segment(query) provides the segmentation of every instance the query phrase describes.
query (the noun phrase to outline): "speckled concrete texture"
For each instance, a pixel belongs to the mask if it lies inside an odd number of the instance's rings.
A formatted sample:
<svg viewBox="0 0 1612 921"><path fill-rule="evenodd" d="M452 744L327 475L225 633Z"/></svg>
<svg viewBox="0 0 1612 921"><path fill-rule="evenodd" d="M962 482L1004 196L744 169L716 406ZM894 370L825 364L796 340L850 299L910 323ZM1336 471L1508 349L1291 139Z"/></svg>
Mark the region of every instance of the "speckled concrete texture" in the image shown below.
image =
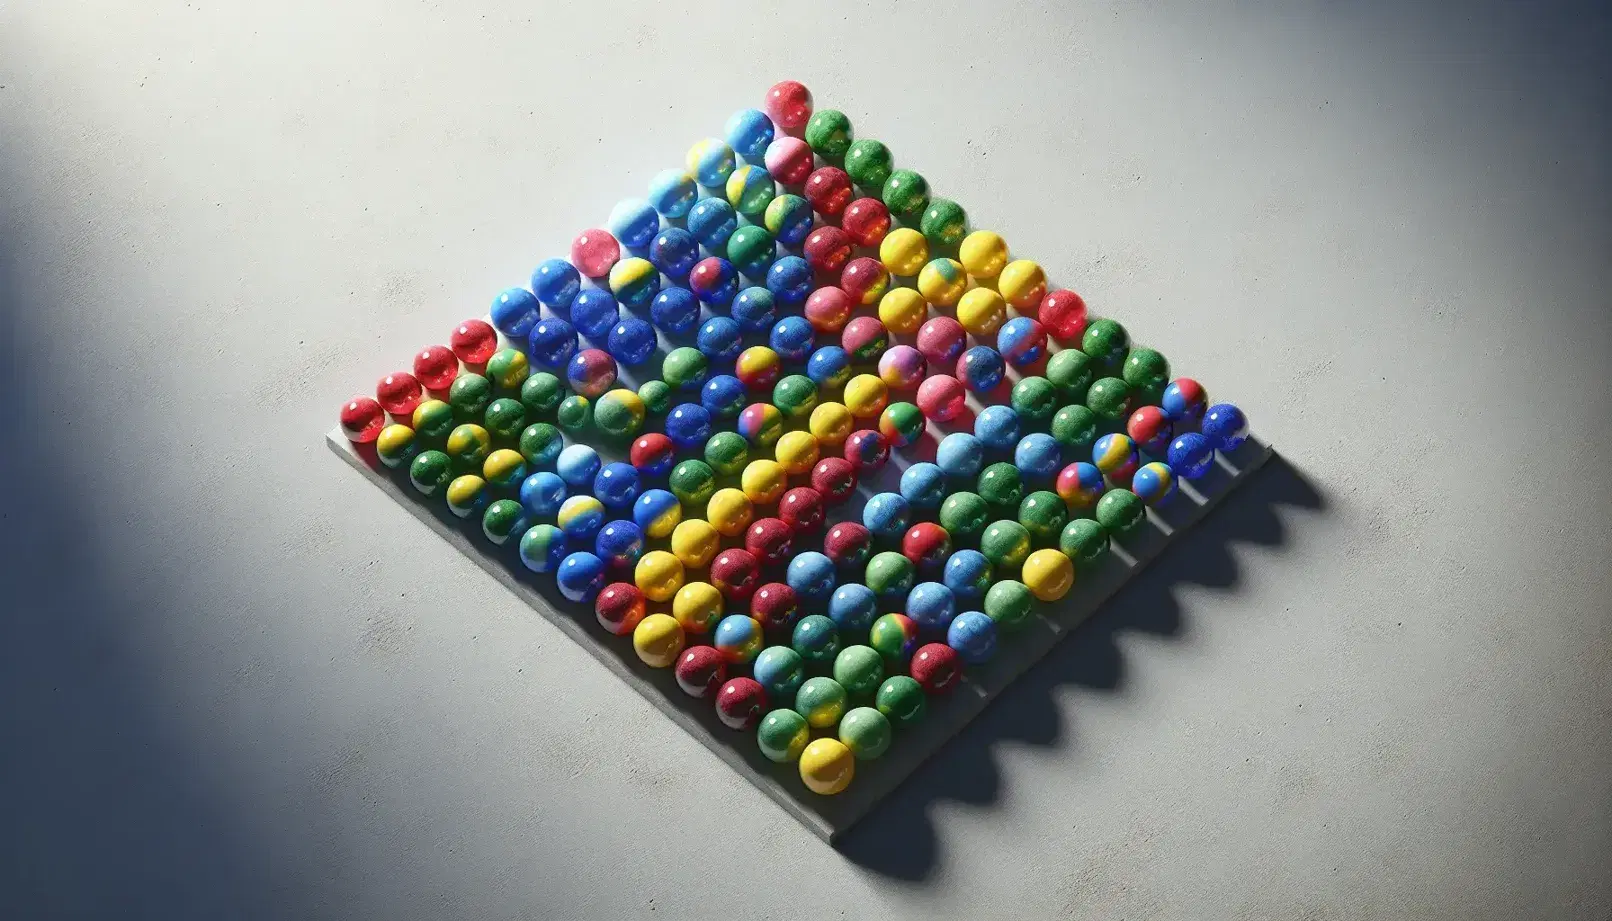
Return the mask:
<svg viewBox="0 0 1612 921"><path fill-rule="evenodd" d="M1612 532L1605 460L1612 455L1612 193L1607 11L1603 4L1199 2L682 4L281 0L277 3L60 0L0 5L0 288L6 352L0 739L0 891L18 918L752 918L1607 919L1612 908ZM1010 242L1220 395L1240 401L1284 459L1023 680L838 851L830 850L323 447L338 404L529 273L781 77L797 77Z"/></svg>

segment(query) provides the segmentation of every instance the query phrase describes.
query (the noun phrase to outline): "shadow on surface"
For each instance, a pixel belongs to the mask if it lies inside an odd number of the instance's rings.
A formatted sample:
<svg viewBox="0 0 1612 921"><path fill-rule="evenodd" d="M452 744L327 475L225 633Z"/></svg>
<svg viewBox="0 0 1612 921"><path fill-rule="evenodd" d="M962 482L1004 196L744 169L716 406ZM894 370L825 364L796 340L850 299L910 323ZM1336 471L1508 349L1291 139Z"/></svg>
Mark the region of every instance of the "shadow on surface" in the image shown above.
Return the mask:
<svg viewBox="0 0 1612 921"><path fill-rule="evenodd" d="M33 344L13 350L4 370L14 421L0 429L0 481L11 484L0 507L0 594L4 598L0 652L0 738L5 739L0 769L5 835L0 850L0 886L8 918L256 917L292 908L298 892L290 880L271 881L263 843L217 781L218 769L194 743L195 730L175 706L154 652L168 646L164 611L189 604L169 567L148 567L150 523L130 499L145 483L138 469L120 472L121 493L111 496L93 473L102 462L117 467L107 393L94 390L99 368L76 373L58 359L72 350L57 325L39 321L46 306L70 303L47 279L53 267L52 242L29 221L47 202L7 149L0 164L0 316L7 322L6 341ZM242 893L269 891L283 901L247 899ZM124 378L133 392L145 382Z"/></svg>
<svg viewBox="0 0 1612 921"><path fill-rule="evenodd" d="M939 799L986 806L1000 798L1003 781L991 747L1004 740L1053 747L1063 744L1064 725L1054 691L1063 684L1110 692L1122 687L1126 674L1117 635L1133 631L1168 637L1181 633L1184 611L1173 590L1182 585L1235 588L1241 575L1230 548L1236 543L1278 548L1288 539L1282 508L1320 512L1328 504L1318 488L1278 453L1217 509L1183 536L1082 625L1074 629L1044 659L1005 690L946 747L943 756L930 760L839 842L839 850L857 864L886 875L909 880L924 880L938 864L939 847L930 808Z"/></svg>

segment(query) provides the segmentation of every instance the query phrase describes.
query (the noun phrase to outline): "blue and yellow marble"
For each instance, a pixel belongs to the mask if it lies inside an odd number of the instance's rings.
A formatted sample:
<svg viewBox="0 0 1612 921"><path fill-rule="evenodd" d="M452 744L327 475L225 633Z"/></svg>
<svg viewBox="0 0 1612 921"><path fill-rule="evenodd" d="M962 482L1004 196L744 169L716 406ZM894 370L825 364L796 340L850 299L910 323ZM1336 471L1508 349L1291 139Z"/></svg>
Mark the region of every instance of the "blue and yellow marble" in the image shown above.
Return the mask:
<svg viewBox="0 0 1612 921"><path fill-rule="evenodd" d="M611 269L608 281L610 289L620 303L632 307L640 307L648 304L660 289L660 274L652 262L640 257L629 257L619 262Z"/></svg>
<svg viewBox="0 0 1612 921"><path fill-rule="evenodd" d="M596 537L606 518L606 509L602 502L594 496L586 495L574 495L564 501L557 512L556 522L569 541L579 545L587 545L592 543Z"/></svg>
<svg viewBox="0 0 1612 921"><path fill-rule="evenodd" d="M686 159L686 167L700 185L713 189L720 189L735 169L736 162L734 149L723 141L715 138L707 138L697 142L689 149Z"/></svg>
<svg viewBox="0 0 1612 921"><path fill-rule="evenodd" d="M729 204L741 214L754 218L762 216L775 197L776 191L773 179L763 166L745 165L735 169L726 180L725 191Z"/></svg>

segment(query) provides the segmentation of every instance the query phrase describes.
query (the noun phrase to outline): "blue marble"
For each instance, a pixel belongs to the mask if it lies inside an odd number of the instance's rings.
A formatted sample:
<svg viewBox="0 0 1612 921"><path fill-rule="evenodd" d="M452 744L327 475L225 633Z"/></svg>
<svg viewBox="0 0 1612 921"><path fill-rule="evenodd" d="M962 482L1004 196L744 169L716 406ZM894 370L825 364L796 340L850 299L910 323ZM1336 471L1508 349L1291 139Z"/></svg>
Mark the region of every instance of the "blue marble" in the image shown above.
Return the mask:
<svg viewBox="0 0 1612 921"><path fill-rule="evenodd" d="M813 277L811 268L804 258L796 256L785 256L775 262L767 274L766 286L782 304L793 307L803 303L812 290Z"/></svg>
<svg viewBox="0 0 1612 921"><path fill-rule="evenodd" d="M1199 430L1217 451L1232 452L1246 441L1248 433L1248 422L1242 411L1231 403L1221 403L1210 406L1205 414Z"/></svg>
<svg viewBox="0 0 1612 921"><path fill-rule="evenodd" d="M760 331L768 328L775 316L775 299L771 292L761 287L751 287L740 291L733 301L730 310L732 316L744 331Z"/></svg>
<svg viewBox="0 0 1612 921"><path fill-rule="evenodd" d="M568 311L581 286L580 272L564 259L549 259L540 264L533 272L531 290L542 303L558 313Z"/></svg>
<svg viewBox="0 0 1612 921"><path fill-rule="evenodd" d="M660 220L658 212L649 202L641 199L628 199L620 202L613 208L607 222L607 228L623 246L633 249L641 249L648 246L660 229Z"/></svg>
<svg viewBox="0 0 1612 921"><path fill-rule="evenodd" d="M1022 438L1015 449L1014 462L1019 469L1024 482L1036 484L1051 484L1062 467L1061 445L1050 435L1043 433L1031 433Z"/></svg>
<svg viewBox="0 0 1612 921"><path fill-rule="evenodd" d="M939 582L920 582L909 591L906 602L906 613L922 630L933 631L943 630L948 627L956 613L956 599L951 590Z"/></svg>
<svg viewBox="0 0 1612 921"><path fill-rule="evenodd" d="M1009 451L1014 448L1020 437L1021 429L1019 417L1010 406L993 405L984 408L975 419L974 434L986 448L1001 451Z"/></svg>
<svg viewBox="0 0 1612 921"><path fill-rule="evenodd" d="M629 463L613 462L603 466L596 475L593 482L593 493L606 507L614 511L622 512L630 509L642 490L638 471Z"/></svg>
<svg viewBox="0 0 1612 921"><path fill-rule="evenodd" d="M589 287L582 290L573 301L570 313L572 322L580 333L592 342L602 343L607 339L609 332L620 320L620 310L614 295L606 289Z"/></svg>
<svg viewBox="0 0 1612 921"><path fill-rule="evenodd" d="M828 615L845 636L863 637L878 615L878 604L876 594L863 583L847 583L835 589L828 602Z"/></svg>
<svg viewBox="0 0 1612 921"><path fill-rule="evenodd" d="M815 333L809 322L804 317L791 315L778 320L774 323L769 334L769 345L785 361L798 362L806 360L812 353L815 342ZM771 292L767 292L768 300L772 299ZM751 289L759 292L765 289Z"/></svg>
<svg viewBox="0 0 1612 921"><path fill-rule="evenodd" d="M734 361L743 349L742 330L738 322L728 317L711 317L701 326L696 339L696 347L711 360L729 362Z"/></svg>
<svg viewBox="0 0 1612 921"><path fill-rule="evenodd" d="M553 372L561 372L578 349L578 340L576 331L570 323L557 317L549 317L541 320L533 326L529 334L527 351L532 361L544 369Z"/></svg>
<svg viewBox="0 0 1612 921"><path fill-rule="evenodd" d="M556 472L568 488L568 493L572 495L587 495L602 467L602 460L595 449L587 445L573 444L563 449L556 462Z"/></svg>
<svg viewBox="0 0 1612 921"><path fill-rule="evenodd" d="M807 551L797 555L789 562L786 572L786 583L796 594L801 603L810 610L817 611L827 604L836 584L836 571L834 565L825 554L814 551Z"/></svg>
<svg viewBox="0 0 1612 921"><path fill-rule="evenodd" d="M601 529L595 541L595 552L609 567L625 575L641 556L644 550L645 540L641 529L633 521L615 520L606 523Z"/></svg>
<svg viewBox="0 0 1612 921"><path fill-rule="evenodd" d="M706 198L698 201L688 215L686 225L688 230L700 244L713 253L724 253L729 238L739 225L735 210L726 201L718 198Z"/></svg>
<svg viewBox="0 0 1612 921"><path fill-rule="evenodd" d="M686 451L701 447L710 436L712 431L711 414L702 405L691 403L684 403L676 406L669 412L665 422L665 433L677 447Z"/></svg>
<svg viewBox="0 0 1612 921"><path fill-rule="evenodd" d="M657 294L650 306L650 316L653 325L666 333L676 335L686 334L695 328L700 316L700 305L692 293L683 287L665 288Z"/></svg>
<svg viewBox="0 0 1612 921"><path fill-rule="evenodd" d="M556 473L544 471L530 474L520 486L519 497L521 504L538 523L552 523L562 503L568 495L565 481Z"/></svg>
<svg viewBox="0 0 1612 921"><path fill-rule="evenodd" d="M869 498L863 510L863 524L876 538L888 541L897 541L902 538L911 521L911 507L909 502L898 493L882 492Z"/></svg>
<svg viewBox="0 0 1612 921"><path fill-rule="evenodd" d="M965 351L958 361L958 377L967 388L976 393L986 393L997 387L1002 381L1005 375L1005 364L1003 358L996 349L986 346L975 346Z"/></svg>
<svg viewBox="0 0 1612 921"><path fill-rule="evenodd" d="M901 475L899 488L902 496L916 509L925 510L938 509L947 494L946 474L938 464L926 462L917 462L910 465Z"/></svg>
<svg viewBox="0 0 1612 921"><path fill-rule="evenodd" d="M699 192L694 177L684 170L668 169L657 174L651 181L649 187L649 203L663 216L670 219L678 219L686 216L697 200Z"/></svg>
<svg viewBox="0 0 1612 921"><path fill-rule="evenodd" d="M980 605L991 584L993 573L992 563L980 552L971 548L952 552L943 569L942 581L954 594L960 603L967 605Z"/></svg>
<svg viewBox="0 0 1612 921"><path fill-rule="evenodd" d="M659 271L679 284L685 283L691 270L700 258L698 244L691 232L679 227L668 227L656 235L649 246L648 259Z"/></svg>
<svg viewBox="0 0 1612 921"><path fill-rule="evenodd" d="M972 434L961 432L953 432L942 439L937 449L936 462L947 475L955 480L973 481L984 467L985 447L983 442Z"/></svg>
<svg viewBox="0 0 1612 921"><path fill-rule="evenodd" d="M726 140L736 153L752 163L761 164L767 147L774 138L774 127L772 121L765 113L753 108L736 111L727 121L724 134Z"/></svg>
<svg viewBox="0 0 1612 921"><path fill-rule="evenodd" d="M1167 463L1177 475L1188 480L1195 480L1201 478L1209 472L1214 463L1214 448L1207 437L1198 433L1186 433L1175 438L1170 444L1167 451Z"/></svg>
<svg viewBox="0 0 1612 921"><path fill-rule="evenodd" d="M980 611L970 610L957 615L947 629L947 644L953 648L967 664L982 664L990 659L995 652L997 627L994 620Z"/></svg>
<svg viewBox="0 0 1612 921"><path fill-rule="evenodd" d="M637 317L629 316L621 320L609 333L607 347L609 354L620 362L630 366L640 365L649 360L657 345L657 336L651 324Z"/></svg>
<svg viewBox="0 0 1612 921"><path fill-rule="evenodd" d="M780 645L767 647L761 651L752 665L752 676L763 687L771 704L777 706L787 706L795 693L806 678L806 672L801 655L790 647Z"/></svg>
<svg viewBox="0 0 1612 921"><path fill-rule="evenodd" d="M561 594L570 601L580 603L592 601L603 587L606 567L603 561L592 552L577 551L566 556L556 571L556 584Z"/></svg>
<svg viewBox="0 0 1612 921"><path fill-rule="evenodd" d="M748 398L746 389L741 381L733 375L722 374L714 376L706 382L701 391L701 405L716 419L729 419L736 418L745 406Z"/></svg>
<svg viewBox="0 0 1612 921"><path fill-rule="evenodd" d="M524 339L540 318L540 302L533 293L523 288L513 287L504 290L494 298L490 312L492 325L508 338L518 341Z"/></svg>

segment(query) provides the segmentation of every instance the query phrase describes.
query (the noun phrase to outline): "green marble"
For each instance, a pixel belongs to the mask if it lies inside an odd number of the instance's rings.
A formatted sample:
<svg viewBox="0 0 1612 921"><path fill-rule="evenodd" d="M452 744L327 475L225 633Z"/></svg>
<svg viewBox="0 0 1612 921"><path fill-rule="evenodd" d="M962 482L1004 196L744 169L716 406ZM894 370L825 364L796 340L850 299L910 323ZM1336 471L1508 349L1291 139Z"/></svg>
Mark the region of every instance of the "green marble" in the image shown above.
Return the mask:
<svg viewBox="0 0 1612 921"><path fill-rule="evenodd" d="M1084 458L1090 453L1093 444L1099 436L1100 420L1087 406L1072 404L1059 409L1050 422L1050 432L1054 439L1067 449L1065 457L1074 456Z"/></svg>
<svg viewBox="0 0 1612 921"><path fill-rule="evenodd" d="M1045 374L1065 401L1078 401L1083 399L1091 384L1097 377L1096 363L1082 351L1073 348L1059 350L1050 357L1046 366Z"/></svg>
<svg viewBox="0 0 1612 921"><path fill-rule="evenodd" d="M665 355L661 371L661 378L674 389L689 392L697 393L704 384L709 367L709 359L696 348L684 346L675 348Z"/></svg>
<svg viewBox="0 0 1612 921"><path fill-rule="evenodd" d="M502 546L508 542L511 537L522 535L530 524L524 509L519 502L509 499L500 499L491 503L484 512L482 524L483 532L492 543Z"/></svg>
<svg viewBox="0 0 1612 921"><path fill-rule="evenodd" d="M787 763L796 761L810 740L810 729L805 717L790 709L776 709L767 714L757 728L757 744L765 758L778 763Z"/></svg>
<svg viewBox="0 0 1612 921"><path fill-rule="evenodd" d="M1034 596L1026 585L1016 580L1004 580L998 582L987 592L982 610L1001 627L1010 630L1018 627L1027 621L1034 606Z"/></svg>
<svg viewBox="0 0 1612 921"><path fill-rule="evenodd" d="M785 417L793 419L803 419L809 416L818 404L817 385L806 375L795 374L786 376L779 380L774 387L772 398L773 403Z"/></svg>
<svg viewBox="0 0 1612 921"><path fill-rule="evenodd" d="M861 139L851 144L846 153L844 161L844 169L855 184L862 188L876 191L881 190L893 171L893 155L887 146L880 141L869 139Z"/></svg>
<svg viewBox="0 0 1612 921"><path fill-rule="evenodd" d="M1035 491L1026 496L1019 506L1018 521L1029 533L1033 541L1042 546L1047 546L1058 539L1069 518L1068 509L1062 498L1052 491Z"/></svg>
<svg viewBox="0 0 1612 921"><path fill-rule="evenodd" d="M879 710L869 707L859 707L851 710L842 717L838 730L839 738L859 761L877 759L889 749L893 734L890 720Z"/></svg>
<svg viewBox="0 0 1612 921"><path fill-rule="evenodd" d="M1047 377L1029 376L1020 379L1012 388L1010 395L1010 404L1026 428L1041 429L1049 423L1057 409L1059 398L1057 388Z"/></svg>
<svg viewBox="0 0 1612 921"><path fill-rule="evenodd" d="M1123 422L1130 412L1131 396L1130 386L1123 380L1115 377L1104 377L1094 382L1088 391L1086 400L1087 406L1101 421L1113 426Z"/></svg>
<svg viewBox="0 0 1612 921"><path fill-rule="evenodd" d="M810 665L827 667L840 653L840 631L829 618L821 615L805 615L790 633L790 646Z"/></svg>
<svg viewBox="0 0 1612 921"><path fill-rule="evenodd" d="M1122 325L1110 319L1096 319L1089 324L1082 338L1081 351L1090 357L1103 371L1111 373L1119 370L1130 347L1130 339L1128 333Z"/></svg>
<svg viewBox="0 0 1612 921"><path fill-rule="evenodd" d="M444 492L448 484L453 478L453 463L446 453L436 450L428 450L419 454L411 463L409 469L410 483L421 493L429 497L434 497Z"/></svg>
<svg viewBox="0 0 1612 921"><path fill-rule="evenodd" d="M989 505L983 497L971 492L958 492L950 495L943 502L938 514L938 522L950 535L955 546L961 547L973 545L982 533L988 521L990 512Z"/></svg>
<svg viewBox="0 0 1612 921"><path fill-rule="evenodd" d="M853 700L871 700L885 678L883 659L877 651L866 645L851 645L843 648L835 657L832 672L833 678L842 685Z"/></svg>
<svg viewBox="0 0 1612 921"><path fill-rule="evenodd" d="M977 492L987 503L1000 509L1015 509L1023 498L1023 490L1020 472L1015 465L1004 462L988 465L980 474L977 481Z"/></svg>
<svg viewBox="0 0 1612 921"><path fill-rule="evenodd" d="M1100 560L1107 552L1109 548L1108 534L1102 525L1096 520L1085 518L1077 518L1067 523L1059 538L1059 548L1079 566L1089 566Z"/></svg>
<svg viewBox="0 0 1612 921"><path fill-rule="evenodd" d="M980 539L980 551L994 566L1009 569L1016 569L1021 566L1032 550L1031 534L1024 526L1015 521L999 520L987 526Z"/></svg>
<svg viewBox="0 0 1612 921"><path fill-rule="evenodd" d="M646 412L652 415L663 415L667 413L671 405L672 389L670 385L661 380L650 380L639 387L638 394L645 406Z"/></svg>
<svg viewBox="0 0 1612 921"><path fill-rule="evenodd" d="M575 437L585 434L593 420L593 404L584 396L573 394L562 401L556 413L556 422L563 431Z"/></svg>
<svg viewBox="0 0 1612 921"><path fill-rule="evenodd" d="M813 113L806 126L803 137L814 153L828 161L839 162L845 157L852 143L853 133L850 121L845 114L837 110L825 109Z"/></svg>
<svg viewBox="0 0 1612 921"><path fill-rule="evenodd" d="M875 708L896 726L905 728L915 725L923 719L927 708L926 696L918 682L908 675L897 675L887 679L880 687L875 698Z"/></svg>
<svg viewBox="0 0 1612 921"><path fill-rule="evenodd" d="M472 373L465 373L455 379L448 392L448 402L459 420L480 420L493 397L492 385L486 377Z"/></svg>
<svg viewBox="0 0 1612 921"><path fill-rule="evenodd" d="M554 374L542 370L529 375L523 383L520 392L520 400L524 404L534 420L551 421L565 395L565 389L560 379Z"/></svg>
<svg viewBox="0 0 1612 921"><path fill-rule="evenodd" d="M559 449L552 446L563 441L563 436L557 427L547 423L533 423L525 428L520 435L518 446L519 450L529 463L538 464L540 458L547 452L551 457L540 469L552 470L554 465L552 457L558 454Z"/></svg>
<svg viewBox="0 0 1612 921"><path fill-rule="evenodd" d="M752 224L748 224L737 228L729 238L727 248L728 258L739 271L753 278L762 278L775 260L776 248L773 235L764 227Z"/></svg>
<svg viewBox="0 0 1612 921"><path fill-rule="evenodd" d="M966 213L962 207L954 201L942 198L936 198L931 200L919 221L919 229L933 246L954 246L960 243L967 231Z"/></svg>
<svg viewBox="0 0 1612 921"><path fill-rule="evenodd" d="M525 354L515 348L502 348L489 358L485 368L486 376L492 383L497 394L519 394L530 373L530 365Z"/></svg>
<svg viewBox="0 0 1612 921"><path fill-rule="evenodd" d="M728 476L739 476L749 461L749 446L744 437L733 431L721 431L711 436L705 444L703 453L705 460L715 471Z"/></svg>
<svg viewBox="0 0 1612 921"><path fill-rule="evenodd" d="M699 509L703 512L704 507L716 490L716 474L711 466L699 460L690 459L679 462L672 470L668 478L668 488L682 503Z"/></svg>
<svg viewBox="0 0 1612 921"><path fill-rule="evenodd" d="M826 729L833 727L839 722L847 707L847 695L845 689L834 679L819 676L807 679L797 692L793 707L813 728Z"/></svg>
<svg viewBox="0 0 1612 921"><path fill-rule="evenodd" d="M484 413L483 423L486 429L496 438L507 442L515 440L526 426L526 407L519 400L507 397L502 397L491 402Z"/></svg>
<svg viewBox="0 0 1612 921"><path fill-rule="evenodd" d="M479 472L482 464L492 449L491 433L479 424L467 423L455 427L447 438L445 450L457 469L463 472Z"/></svg>
<svg viewBox="0 0 1612 921"><path fill-rule="evenodd" d="M887 605L904 599L915 582L915 566L904 554L892 551L885 551L876 554L869 560L865 572L864 583Z"/></svg>
<svg viewBox="0 0 1612 921"><path fill-rule="evenodd" d="M619 444L636 437L643 428L644 418L641 402L632 392L623 389L610 391L600 396L594 406L594 424L601 433Z"/></svg>
<svg viewBox="0 0 1612 921"><path fill-rule="evenodd" d="M1155 350L1147 348L1132 348L1124 361L1121 377L1126 383L1140 391L1161 390L1168 383L1170 371L1169 363L1162 354Z"/></svg>
<svg viewBox="0 0 1612 921"><path fill-rule="evenodd" d="M453 409L445 402L438 400L426 400L417 407L413 416L414 428L418 437L425 443L439 445L443 442L456 424Z"/></svg>
<svg viewBox="0 0 1612 921"><path fill-rule="evenodd" d="M1139 496L1127 489L1110 489L1099 499L1095 512L1096 519L1110 534L1122 536L1134 531L1145 519L1145 504Z"/></svg>
<svg viewBox="0 0 1612 921"><path fill-rule="evenodd" d="M901 218L909 219L920 215L929 203L929 187L926 179L917 172L903 169L893 171L884 184L882 192L882 200L894 215Z"/></svg>
<svg viewBox="0 0 1612 921"><path fill-rule="evenodd" d="M833 621L824 615L814 614L802 618L795 626L791 634L791 646L808 664L816 666L827 666L835 660L841 647L837 628Z"/></svg>

